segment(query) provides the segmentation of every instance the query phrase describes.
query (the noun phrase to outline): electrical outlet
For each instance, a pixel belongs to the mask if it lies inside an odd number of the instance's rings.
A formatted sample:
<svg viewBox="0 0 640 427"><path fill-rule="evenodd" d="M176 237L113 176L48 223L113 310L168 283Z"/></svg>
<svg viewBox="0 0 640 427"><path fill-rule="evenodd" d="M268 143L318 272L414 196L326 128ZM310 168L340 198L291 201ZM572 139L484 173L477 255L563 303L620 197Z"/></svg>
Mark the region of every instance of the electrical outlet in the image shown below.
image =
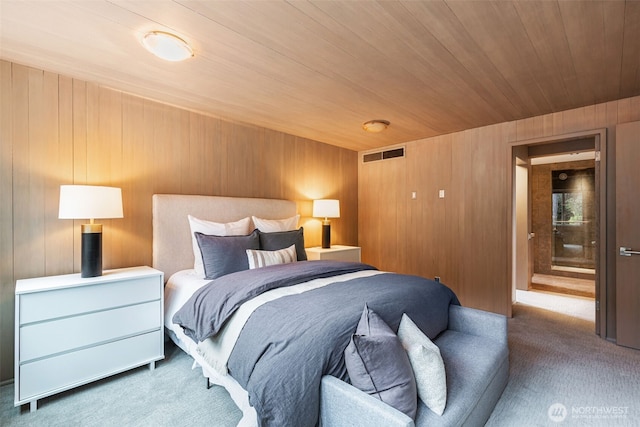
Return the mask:
<svg viewBox="0 0 640 427"><path fill-rule="evenodd" d="M439 198L445 198L445 191L446 190L443 189L439 190Z"/></svg>
<svg viewBox="0 0 640 427"><path fill-rule="evenodd" d="M413 200L417 199L417 193L418 192L415 191L411 192L411 199L413 199Z"/></svg>

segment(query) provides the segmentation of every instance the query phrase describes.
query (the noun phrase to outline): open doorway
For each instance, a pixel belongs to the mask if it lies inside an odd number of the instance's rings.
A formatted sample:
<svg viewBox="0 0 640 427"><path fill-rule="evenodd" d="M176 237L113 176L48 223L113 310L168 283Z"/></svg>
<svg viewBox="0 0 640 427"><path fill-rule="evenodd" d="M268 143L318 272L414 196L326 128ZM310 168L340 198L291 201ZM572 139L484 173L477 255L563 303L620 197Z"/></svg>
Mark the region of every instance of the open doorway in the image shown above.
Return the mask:
<svg viewBox="0 0 640 427"><path fill-rule="evenodd" d="M601 320L606 315L600 310L604 289L605 265L603 261L606 241L605 169L600 160L606 133L602 130L533 140L514 142L511 147L512 220L511 245L512 301L533 305L594 321L596 333L600 334Z"/></svg>
<svg viewBox="0 0 640 427"><path fill-rule="evenodd" d="M529 216L531 216L531 229L534 236L532 250L529 255L533 260L533 271L529 289L539 290L568 295L575 295L595 299L596 247L596 234L597 215L595 199L595 150L581 152L536 157L530 158L531 166L529 170L531 175Z"/></svg>

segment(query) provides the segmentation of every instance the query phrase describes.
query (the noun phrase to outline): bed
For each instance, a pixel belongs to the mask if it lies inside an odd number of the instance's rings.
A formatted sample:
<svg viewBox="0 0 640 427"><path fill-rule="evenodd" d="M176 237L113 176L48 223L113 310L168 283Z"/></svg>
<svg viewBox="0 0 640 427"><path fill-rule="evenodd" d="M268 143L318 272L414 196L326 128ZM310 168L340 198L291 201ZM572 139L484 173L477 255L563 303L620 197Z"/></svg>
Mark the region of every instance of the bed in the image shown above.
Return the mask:
<svg viewBox="0 0 640 427"><path fill-rule="evenodd" d="M299 258L294 262L223 273L211 281L194 272L194 245L188 216L219 223L232 223L242 219L255 217L267 220L281 220L296 216L296 202L284 200L180 195L153 195L153 267L162 271L168 280L165 289L165 327L169 338L194 359L194 367L200 367L208 382L225 387L243 414L240 426L313 426L318 423L321 379L327 374L348 382L349 376L345 363L345 351L365 315L373 310L394 332L398 330L403 314L407 314L428 337L434 338L448 327L449 306L458 304L455 294L445 286L423 278L382 272L367 264L326 261L307 261ZM214 237L195 233L203 255L205 270L212 271L203 249ZM260 232L258 252L262 249L262 237L267 241L278 232ZM268 247L269 254L291 249ZM300 258L300 248L296 240L295 251ZM253 218L248 228L254 228L257 219Z"/></svg>

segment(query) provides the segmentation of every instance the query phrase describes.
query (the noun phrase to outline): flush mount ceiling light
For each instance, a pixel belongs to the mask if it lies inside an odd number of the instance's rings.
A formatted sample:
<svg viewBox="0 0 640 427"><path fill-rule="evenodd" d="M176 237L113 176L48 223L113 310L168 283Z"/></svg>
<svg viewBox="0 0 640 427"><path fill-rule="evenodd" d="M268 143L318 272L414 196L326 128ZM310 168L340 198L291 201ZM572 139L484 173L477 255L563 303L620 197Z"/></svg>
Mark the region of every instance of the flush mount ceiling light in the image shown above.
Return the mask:
<svg viewBox="0 0 640 427"><path fill-rule="evenodd" d="M149 52L162 59L174 62L185 60L194 56L193 51L189 45L184 40L177 36L170 33L159 31L153 31L145 34L142 39L142 44Z"/></svg>
<svg viewBox="0 0 640 427"><path fill-rule="evenodd" d="M362 124L362 127L365 131L373 133L378 133L384 131L390 124L390 122L386 120L371 120Z"/></svg>

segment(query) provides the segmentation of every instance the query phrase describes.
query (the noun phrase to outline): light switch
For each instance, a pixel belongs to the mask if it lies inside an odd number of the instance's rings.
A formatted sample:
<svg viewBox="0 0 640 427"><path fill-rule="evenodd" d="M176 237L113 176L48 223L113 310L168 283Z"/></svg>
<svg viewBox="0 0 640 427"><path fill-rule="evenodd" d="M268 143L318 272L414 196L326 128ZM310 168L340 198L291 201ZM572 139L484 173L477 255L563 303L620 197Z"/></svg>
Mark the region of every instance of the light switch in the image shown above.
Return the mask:
<svg viewBox="0 0 640 427"><path fill-rule="evenodd" d="M445 191L446 190L443 189L439 190L439 198L445 198Z"/></svg>
<svg viewBox="0 0 640 427"><path fill-rule="evenodd" d="M416 198L417 200L417 192L413 191L412 193L411 191L411 199L415 200Z"/></svg>

